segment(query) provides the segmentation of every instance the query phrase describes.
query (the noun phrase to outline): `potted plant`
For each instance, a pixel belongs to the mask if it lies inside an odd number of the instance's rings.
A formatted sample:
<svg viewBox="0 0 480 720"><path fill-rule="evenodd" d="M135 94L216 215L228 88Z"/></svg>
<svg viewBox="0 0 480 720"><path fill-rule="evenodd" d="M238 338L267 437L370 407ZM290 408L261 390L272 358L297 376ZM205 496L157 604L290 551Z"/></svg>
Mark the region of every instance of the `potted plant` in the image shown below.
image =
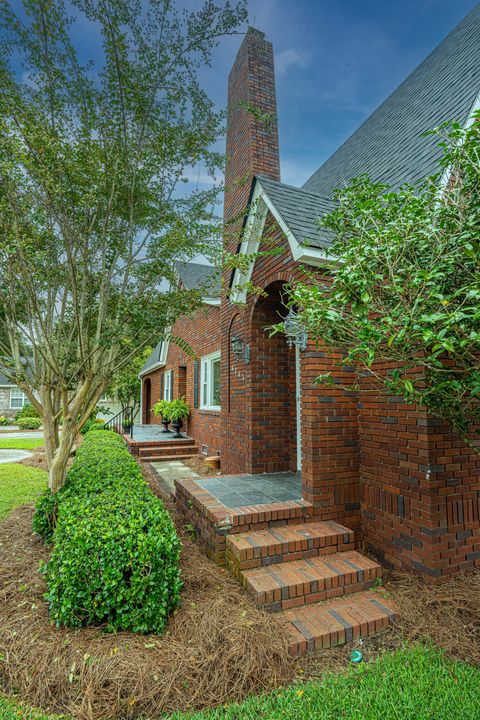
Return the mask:
<svg viewBox="0 0 480 720"><path fill-rule="evenodd" d="M164 400L160 400L153 405L152 410L153 414L158 417L159 415L161 418L161 423L164 427L161 433L168 433L172 432L167 428L171 421L171 417L170 412L171 401Z"/></svg>
<svg viewBox="0 0 480 720"><path fill-rule="evenodd" d="M131 434L132 425L132 421L131 418L127 418L122 421L122 424L124 433L129 434Z"/></svg>
<svg viewBox="0 0 480 720"><path fill-rule="evenodd" d="M169 411L172 425L175 429L176 433L173 437L179 438L183 437L180 432L183 425L183 420L189 416L190 411L189 407L184 398L179 398L170 402L170 406Z"/></svg>

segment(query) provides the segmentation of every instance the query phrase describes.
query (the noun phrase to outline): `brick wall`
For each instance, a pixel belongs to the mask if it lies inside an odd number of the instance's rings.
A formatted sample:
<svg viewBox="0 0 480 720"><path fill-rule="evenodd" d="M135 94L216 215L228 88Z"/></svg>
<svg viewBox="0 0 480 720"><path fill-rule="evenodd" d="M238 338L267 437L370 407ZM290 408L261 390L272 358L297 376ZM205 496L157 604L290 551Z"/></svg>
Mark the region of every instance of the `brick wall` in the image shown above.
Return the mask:
<svg viewBox="0 0 480 720"><path fill-rule="evenodd" d="M198 447L207 446L209 454L215 454L221 449L220 434L220 413L195 407L194 388L194 362L204 356L220 350L220 307L205 305L190 316L181 317L172 328L172 335L186 340L195 354L195 358L170 341L165 367L143 377L143 394L144 400L146 395L146 382L151 381L151 394L153 403L160 399L163 386L162 377L166 371L173 370L173 398L185 396L191 411L190 417L184 425L183 431L196 440ZM143 406L143 423L147 422L147 408L145 400ZM150 423L160 424L161 419L150 414ZM198 399L200 399L200 384L201 376L199 363L199 384Z"/></svg>
<svg viewBox="0 0 480 720"><path fill-rule="evenodd" d="M363 533L367 544L386 563L421 575L431 582L437 582L459 571L480 565L480 457L442 423L422 408L405 404L402 400L377 391L372 394L369 378L361 378L362 390L359 406L359 425L360 431ZM380 365L376 369L382 373L388 367Z"/></svg>

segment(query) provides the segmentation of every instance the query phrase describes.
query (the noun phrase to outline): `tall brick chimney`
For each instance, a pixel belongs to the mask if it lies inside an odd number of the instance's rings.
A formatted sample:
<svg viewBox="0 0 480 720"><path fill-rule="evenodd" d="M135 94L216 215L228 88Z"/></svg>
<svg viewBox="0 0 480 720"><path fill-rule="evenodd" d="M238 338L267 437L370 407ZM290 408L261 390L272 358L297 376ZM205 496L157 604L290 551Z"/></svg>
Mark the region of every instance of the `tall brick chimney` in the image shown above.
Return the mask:
<svg viewBox="0 0 480 720"><path fill-rule="evenodd" d="M224 217L226 223L230 222L245 210L248 201L251 182L253 175L262 174L276 180L280 180L280 172L277 117L273 52L272 44L265 39L265 34L253 28L249 28L242 43L229 76L228 91L228 122L227 127ZM236 240L226 242L233 251L238 241L238 235ZM226 235L232 237L228 230Z"/></svg>

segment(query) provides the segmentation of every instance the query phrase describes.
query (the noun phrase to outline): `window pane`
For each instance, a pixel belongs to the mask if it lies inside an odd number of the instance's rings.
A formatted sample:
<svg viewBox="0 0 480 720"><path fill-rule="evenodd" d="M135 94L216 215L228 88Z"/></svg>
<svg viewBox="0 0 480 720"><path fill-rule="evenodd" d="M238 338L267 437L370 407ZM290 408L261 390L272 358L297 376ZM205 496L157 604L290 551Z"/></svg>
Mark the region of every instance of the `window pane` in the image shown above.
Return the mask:
<svg viewBox="0 0 480 720"><path fill-rule="evenodd" d="M220 359L215 359L217 360L212 361L212 406L220 406Z"/></svg>
<svg viewBox="0 0 480 720"><path fill-rule="evenodd" d="M11 409L21 409L27 401L27 399L23 392L17 388L11 389L10 401L10 405Z"/></svg>
<svg viewBox="0 0 480 720"><path fill-rule="evenodd" d="M208 369L209 365L205 360L202 364L202 406L208 406Z"/></svg>

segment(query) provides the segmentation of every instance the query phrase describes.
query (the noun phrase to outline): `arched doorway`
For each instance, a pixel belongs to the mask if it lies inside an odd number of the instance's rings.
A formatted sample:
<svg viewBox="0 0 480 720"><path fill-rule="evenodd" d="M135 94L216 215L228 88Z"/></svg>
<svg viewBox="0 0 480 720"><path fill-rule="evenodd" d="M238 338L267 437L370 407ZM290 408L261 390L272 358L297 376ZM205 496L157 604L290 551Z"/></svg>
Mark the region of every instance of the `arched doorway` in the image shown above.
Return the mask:
<svg viewBox="0 0 480 720"><path fill-rule="evenodd" d="M295 471L300 470L301 460L300 433L300 354L293 349L287 348L285 337L281 332L272 336L268 329L279 322L288 314L283 302L284 290L284 281L277 281L265 288L266 295L258 299L252 314L251 325L251 378L252 386L251 427L252 473Z"/></svg>
<svg viewBox="0 0 480 720"><path fill-rule="evenodd" d="M151 422L152 391L151 382L150 378L148 378L144 381L143 390L143 424L150 424Z"/></svg>

